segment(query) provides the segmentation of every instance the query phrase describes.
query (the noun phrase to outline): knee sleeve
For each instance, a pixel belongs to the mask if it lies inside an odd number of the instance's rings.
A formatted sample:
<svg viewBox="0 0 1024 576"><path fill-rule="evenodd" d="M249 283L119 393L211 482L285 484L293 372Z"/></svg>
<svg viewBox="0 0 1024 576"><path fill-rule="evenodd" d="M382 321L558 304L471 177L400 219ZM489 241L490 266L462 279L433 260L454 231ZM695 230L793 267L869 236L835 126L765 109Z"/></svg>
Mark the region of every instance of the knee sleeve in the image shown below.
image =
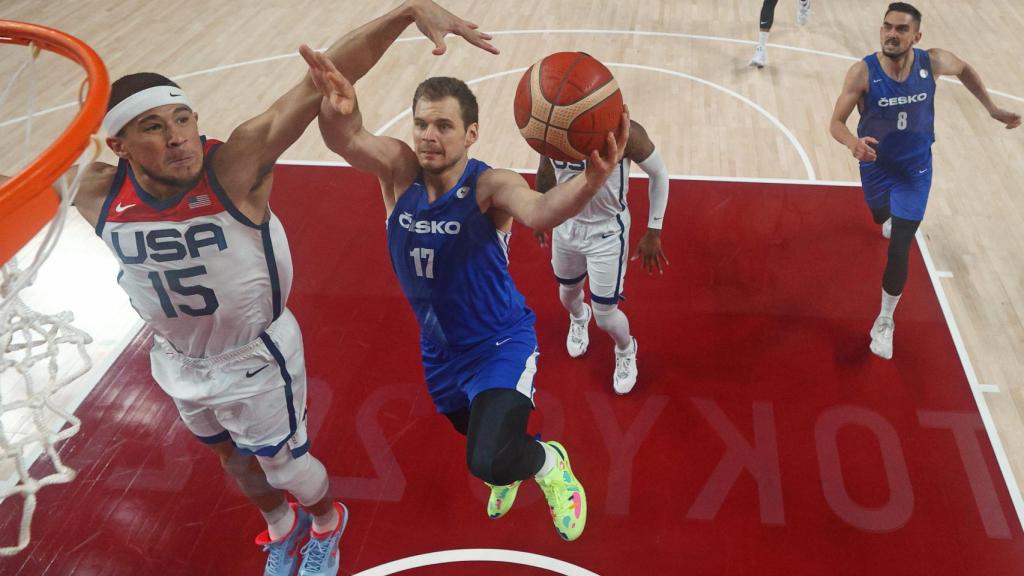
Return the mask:
<svg viewBox="0 0 1024 576"><path fill-rule="evenodd" d="M298 458L294 458L289 450L285 446L273 457L256 456L267 478L268 483L276 488L290 492L303 506L311 506L317 503L326 495L328 488L328 481L325 468L321 462L307 453Z"/></svg>
<svg viewBox="0 0 1024 576"><path fill-rule="evenodd" d="M567 311L575 317L582 317L584 313L583 292L583 284L582 281L571 285L559 284L559 297L562 304Z"/></svg>
<svg viewBox="0 0 1024 576"><path fill-rule="evenodd" d="M471 472L483 481L496 485L505 485L528 478L539 470L544 460L543 448L525 432L532 405L530 400L515 390L494 389L485 391L476 397L471 408L470 430L467 440L467 463Z"/></svg>
<svg viewBox="0 0 1024 576"><path fill-rule="evenodd" d="M907 220L899 218L893 218L892 231L888 252L888 259L883 277L883 288L887 293L895 296L901 294L905 285L908 273L909 256L915 234L920 222Z"/></svg>
<svg viewBox="0 0 1024 576"><path fill-rule="evenodd" d="M617 304L611 305L598 303L594 303L593 308L595 320L598 326L610 335L620 349L627 349L630 345L630 331L628 318L619 308Z"/></svg>

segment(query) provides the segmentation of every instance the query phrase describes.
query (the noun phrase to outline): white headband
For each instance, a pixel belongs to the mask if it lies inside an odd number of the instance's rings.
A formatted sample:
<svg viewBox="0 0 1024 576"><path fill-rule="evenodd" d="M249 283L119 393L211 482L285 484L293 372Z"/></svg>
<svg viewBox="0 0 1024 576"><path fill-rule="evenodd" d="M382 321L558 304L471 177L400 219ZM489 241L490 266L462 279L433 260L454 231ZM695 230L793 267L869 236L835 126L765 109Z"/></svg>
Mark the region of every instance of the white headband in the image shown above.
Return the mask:
<svg viewBox="0 0 1024 576"><path fill-rule="evenodd" d="M156 86L133 94L119 103L106 114L102 123L102 128L107 136L113 137L127 124L137 116L153 108L169 104L183 104L192 109L190 101L180 88L173 86Z"/></svg>

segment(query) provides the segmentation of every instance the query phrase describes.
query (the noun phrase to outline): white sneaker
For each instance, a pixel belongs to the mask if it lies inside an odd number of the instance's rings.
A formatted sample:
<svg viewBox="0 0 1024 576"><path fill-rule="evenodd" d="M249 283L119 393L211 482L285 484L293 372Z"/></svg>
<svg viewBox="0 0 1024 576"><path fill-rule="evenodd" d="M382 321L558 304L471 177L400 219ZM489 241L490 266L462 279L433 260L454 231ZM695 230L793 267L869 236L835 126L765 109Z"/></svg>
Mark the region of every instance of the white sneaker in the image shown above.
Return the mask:
<svg viewBox="0 0 1024 576"><path fill-rule="evenodd" d="M871 339L870 348L871 352L884 359L891 359L893 350L893 341L894 323L891 317L878 316L870 332Z"/></svg>
<svg viewBox="0 0 1024 576"><path fill-rule="evenodd" d="M760 44L758 44L755 49L754 55L749 64L749 65L758 67L759 68L764 68L767 63L766 48Z"/></svg>
<svg viewBox="0 0 1024 576"><path fill-rule="evenodd" d="M567 351L571 358L576 358L582 355L587 351L589 343L589 325L592 315L591 307L585 303L585 317L581 320L577 320L570 315L570 323L566 343Z"/></svg>
<svg viewBox="0 0 1024 576"><path fill-rule="evenodd" d="M882 230L882 236L887 239L890 239L891 237L892 220L891 217L885 221L882 225L881 232Z"/></svg>
<svg viewBox="0 0 1024 576"><path fill-rule="evenodd" d="M798 0L797 17L797 21L800 26L805 26L808 22L811 10L810 9L810 0Z"/></svg>
<svg viewBox="0 0 1024 576"><path fill-rule="evenodd" d="M638 347L637 342L633 336L631 348L625 351L619 351L616 347L615 354L616 360L613 384L613 388L616 393L622 395L629 393L634 388L637 377L637 373L636 356Z"/></svg>

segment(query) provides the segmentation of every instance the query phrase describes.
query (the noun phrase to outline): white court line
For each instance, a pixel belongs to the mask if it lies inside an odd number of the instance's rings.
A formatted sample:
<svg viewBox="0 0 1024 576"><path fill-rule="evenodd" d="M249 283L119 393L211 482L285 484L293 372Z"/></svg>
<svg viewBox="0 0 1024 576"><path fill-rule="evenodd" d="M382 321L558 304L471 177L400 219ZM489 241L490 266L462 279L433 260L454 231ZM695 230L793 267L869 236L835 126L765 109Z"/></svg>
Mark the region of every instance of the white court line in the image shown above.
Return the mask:
<svg viewBox="0 0 1024 576"><path fill-rule="evenodd" d="M954 276L953 272L944 270L937 270L935 274L939 278L954 278Z"/></svg>
<svg viewBox="0 0 1024 576"><path fill-rule="evenodd" d="M623 35L678 38L749 45L756 45L755 41L707 35L680 33L624 30L549 29L539 29L535 30L513 30L488 32L493 36L505 36L535 34L590 34ZM299 57L297 53L288 53L209 68L170 77L174 80L180 80L273 61ZM862 58L831 52L768 42L767 46L778 49L856 62ZM78 102L70 102L36 112L35 117L41 116L75 106ZM1024 103L1024 97L989 88L988 93ZM23 115L0 123L0 128L23 121L27 118ZM421 37L404 37L396 40L395 43L402 43L428 40ZM962 85L958 79L941 76L939 80ZM321 52L327 48L320 48Z"/></svg>
<svg viewBox="0 0 1024 576"><path fill-rule="evenodd" d="M494 562L539 568L566 576L599 576L598 574L565 561L536 554L514 550L494 549L460 549L439 551L400 559L356 573L354 576L388 576L401 572L417 568L460 562Z"/></svg>
<svg viewBox="0 0 1024 576"><path fill-rule="evenodd" d="M979 411L1016 512L1019 524L1024 528L1024 501L1007 454L984 397L982 388L979 384L950 305L938 276L923 233L918 229L916 239L953 340Z"/></svg>
<svg viewBox="0 0 1024 576"><path fill-rule="evenodd" d="M779 129L796 150L804 166L809 181L816 181L816 175L810 160L805 150L795 136L780 120L765 109L745 96L723 86L696 76L672 70L642 65L605 62L609 68L629 68L660 73L687 79L703 84L733 97L748 105L770 121L775 126ZM467 81L466 84L470 86L489 80L525 71L527 67L521 67L490 74ZM411 109L407 108L384 124L373 133L380 136L402 119L411 115Z"/></svg>
<svg viewBox="0 0 1024 576"><path fill-rule="evenodd" d="M989 393L996 394L1000 393L1000 389L998 385L988 384L980 384L978 387L981 392L985 393Z"/></svg>

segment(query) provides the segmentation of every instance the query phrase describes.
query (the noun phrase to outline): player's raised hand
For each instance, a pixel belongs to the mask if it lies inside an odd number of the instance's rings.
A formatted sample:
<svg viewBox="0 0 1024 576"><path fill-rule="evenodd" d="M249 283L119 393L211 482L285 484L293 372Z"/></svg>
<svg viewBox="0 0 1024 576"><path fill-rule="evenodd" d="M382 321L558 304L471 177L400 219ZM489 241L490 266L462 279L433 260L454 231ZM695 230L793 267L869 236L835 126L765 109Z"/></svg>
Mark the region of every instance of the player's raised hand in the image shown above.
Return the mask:
<svg viewBox="0 0 1024 576"><path fill-rule="evenodd" d="M1005 124L1006 129L1014 129L1021 125L1021 115L1016 113L1011 112L1000 108L993 110L990 114L992 118L1004 124Z"/></svg>
<svg viewBox="0 0 1024 576"><path fill-rule="evenodd" d="M877 158L877 154L875 148L878 144L878 142L875 138L868 136L860 138L855 146L851 150L854 157L859 160L867 162L874 162Z"/></svg>
<svg viewBox="0 0 1024 576"><path fill-rule="evenodd" d="M306 45L302 45L299 50L309 67L311 77L315 85L334 110L343 115L351 114L356 107L356 98L353 86L338 70L331 60L322 53L314 50Z"/></svg>
<svg viewBox="0 0 1024 576"><path fill-rule="evenodd" d="M624 106L624 110L620 119L620 124L615 134L609 131L603 156L595 149L588 159L584 175L587 181L595 190L600 188L624 155L629 136L630 123L628 107Z"/></svg>
<svg viewBox="0 0 1024 576"><path fill-rule="evenodd" d="M445 36L450 33L460 36L470 43L493 54L498 54L499 50L487 41L493 37L486 33L478 31L478 25L463 19L449 12L431 0L408 0L407 5L411 8L414 20L421 33L435 44L434 55L443 55L446 50Z"/></svg>

